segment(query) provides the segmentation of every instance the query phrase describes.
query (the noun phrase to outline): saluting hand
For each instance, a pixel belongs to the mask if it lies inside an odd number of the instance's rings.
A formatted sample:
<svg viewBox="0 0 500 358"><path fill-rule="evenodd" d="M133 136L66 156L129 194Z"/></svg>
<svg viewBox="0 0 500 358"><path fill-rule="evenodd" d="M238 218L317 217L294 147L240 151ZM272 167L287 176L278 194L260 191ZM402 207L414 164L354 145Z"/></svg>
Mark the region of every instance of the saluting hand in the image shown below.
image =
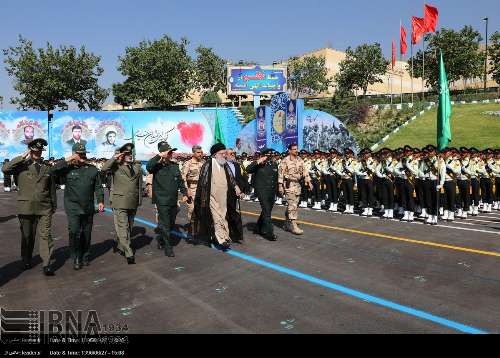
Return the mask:
<svg viewBox="0 0 500 358"><path fill-rule="evenodd" d="M67 162L76 161L80 161L80 156L76 153L75 153L70 156L71 157L65 158L66 163Z"/></svg>
<svg viewBox="0 0 500 358"><path fill-rule="evenodd" d="M261 164L265 162L266 160L267 162L268 157L266 156L259 158L257 161L258 164Z"/></svg>

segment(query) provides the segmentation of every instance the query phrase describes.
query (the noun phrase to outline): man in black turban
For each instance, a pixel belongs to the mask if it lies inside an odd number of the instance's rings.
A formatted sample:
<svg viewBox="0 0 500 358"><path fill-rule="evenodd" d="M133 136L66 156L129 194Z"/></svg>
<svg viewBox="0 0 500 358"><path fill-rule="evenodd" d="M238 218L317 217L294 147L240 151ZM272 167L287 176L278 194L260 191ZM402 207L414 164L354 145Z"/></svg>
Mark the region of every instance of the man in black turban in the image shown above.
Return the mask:
<svg viewBox="0 0 500 358"><path fill-rule="evenodd" d="M220 143L215 143L210 150L211 158L202 166L195 198L195 204L193 216L193 240L196 242L202 242L209 245L213 242L217 246L223 250L229 249L231 241L242 241L242 228L241 215L236 207L237 203L236 198L243 195L226 161L226 148L224 144Z"/></svg>

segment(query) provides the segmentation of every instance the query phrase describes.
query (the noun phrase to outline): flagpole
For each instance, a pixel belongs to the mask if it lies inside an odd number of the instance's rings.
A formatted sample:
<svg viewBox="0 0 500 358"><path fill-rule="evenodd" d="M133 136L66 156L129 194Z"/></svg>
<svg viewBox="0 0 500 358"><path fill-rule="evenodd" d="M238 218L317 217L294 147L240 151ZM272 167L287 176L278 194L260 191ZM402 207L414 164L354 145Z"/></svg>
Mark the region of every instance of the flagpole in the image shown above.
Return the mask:
<svg viewBox="0 0 500 358"><path fill-rule="evenodd" d="M422 102L425 98L424 87L424 83L425 65L425 34L424 32L423 39L423 47L422 64Z"/></svg>
<svg viewBox="0 0 500 358"><path fill-rule="evenodd" d="M425 24L425 0L423 1L424 15L424 31L422 39L423 39L422 44L423 53L422 58L422 89L421 87L422 93L422 102L425 100L424 85L425 64L425 35L427 30Z"/></svg>
<svg viewBox="0 0 500 358"><path fill-rule="evenodd" d="M401 51L401 32L402 22L400 19L400 60L402 68L401 76L400 80L401 80L400 88L401 96L401 106L403 103L403 76L404 72L402 58L403 55Z"/></svg>
<svg viewBox="0 0 500 358"><path fill-rule="evenodd" d="M413 38L411 41L411 101L413 105L414 99L413 80L414 74L413 54Z"/></svg>

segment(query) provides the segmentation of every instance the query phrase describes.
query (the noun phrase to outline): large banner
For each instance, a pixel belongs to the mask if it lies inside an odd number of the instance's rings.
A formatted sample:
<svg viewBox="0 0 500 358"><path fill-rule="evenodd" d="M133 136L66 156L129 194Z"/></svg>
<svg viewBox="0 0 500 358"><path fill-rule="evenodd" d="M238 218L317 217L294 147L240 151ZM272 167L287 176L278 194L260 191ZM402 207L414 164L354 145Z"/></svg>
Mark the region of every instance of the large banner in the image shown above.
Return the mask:
<svg viewBox="0 0 500 358"><path fill-rule="evenodd" d="M288 100L286 108L286 117L285 130L283 135L283 139L285 148L287 148L291 144L298 144L298 117L297 100Z"/></svg>
<svg viewBox="0 0 500 358"><path fill-rule="evenodd" d="M27 150L27 145L33 138L41 138L48 139L47 112L0 112L0 162L7 158L12 158L21 154ZM46 156L48 153L42 153Z"/></svg>
<svg viewBox="0 0 500 358"><path fill-rule="evenodd" d="M228 66L227 83L227 93L230 95L238 95L253 94L257 95L266 94L274 94L286 91L286 67L262 66Z"/></svg>
<svg viewBox="0 0 500 358"><path fill-rule="evenodd" d="M256 146L257 152L265 148L267 144L267 121L266 119L267 109L264 105L257 108L256 129Z"/></svg>
<svg viewBox="0 0 500 358"><path fill-rule="evenodd" d="M72 146L78 142L84 143L89 151L88 157L105 158L110 158L119 147L128 142L133 142L136 147L136 160L147 160L158 153L157 146L160 141L166 141L173 147L177 148L179 152L190 153L193 145L200 145L204 151L208 151L213 141L213 132L205 116L198 112L59 112L54 114L51 132L51 144L52 156L57 158L70 155Z"/></svg>

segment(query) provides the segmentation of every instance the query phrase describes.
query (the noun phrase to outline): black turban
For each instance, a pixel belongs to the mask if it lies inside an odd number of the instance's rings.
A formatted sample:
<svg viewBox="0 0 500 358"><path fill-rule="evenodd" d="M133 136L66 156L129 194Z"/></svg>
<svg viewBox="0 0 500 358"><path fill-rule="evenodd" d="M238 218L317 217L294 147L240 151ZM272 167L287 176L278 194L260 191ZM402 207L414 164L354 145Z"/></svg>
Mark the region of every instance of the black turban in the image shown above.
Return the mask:
<svg viewBox="0 0 500 358"><path fill-rule="evenodd" d="M210 150L210 154L213 155L219 151L224 150L226 149L225 145L221 143L217 143L213 145Z"/></svg>

